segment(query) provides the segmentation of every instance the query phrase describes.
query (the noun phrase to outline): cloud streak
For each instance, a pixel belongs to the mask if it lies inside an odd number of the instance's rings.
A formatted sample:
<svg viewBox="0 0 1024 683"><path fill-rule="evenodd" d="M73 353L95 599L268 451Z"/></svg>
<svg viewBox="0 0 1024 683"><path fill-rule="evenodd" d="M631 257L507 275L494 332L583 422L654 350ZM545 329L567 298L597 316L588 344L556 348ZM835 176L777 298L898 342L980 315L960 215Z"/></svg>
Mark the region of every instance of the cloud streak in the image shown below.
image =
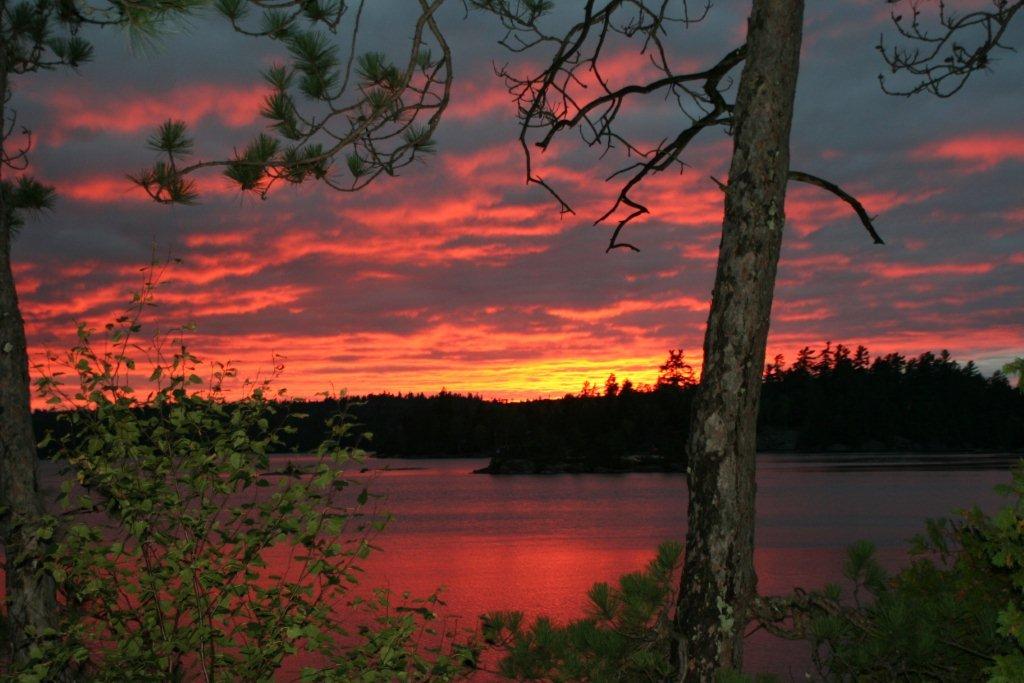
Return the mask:
<svg viewBox="0 0 1024 683"><path fill-rule="evenodd" d="M160 288L153 323L166 326L195 320L197 350L211 359L236 360L246 375L268 368L275 353L287 356L284 383L301 396L333 387L354 392L455 390L513 399L558 395L609 375L650 383L668 349L682 347L697 367L718 250L723 196L708 176L725 177L732 143L722 136L704 138L687 154L685 170L654 176L636 194L652 211L629 228L640 254L604 254L609 226L592 224L613 202L617 186L602 179L632 160L614 150L605 159L566 137L537 158L537 171L570 200L577 213L562 217L548 195L526 184L510 96L491 68L511 58L495 46L498 29L474 14L449 26L459 68L450 114L438 131L439 154L357 194L336 195L321 187L282 188L265 201L240 195L216 174L201 177L202 205L188 208L153 207L125 176L152 156L143 143L152 129L168 117L187 119L205 146L228 151L259 130L263 88L237 76L239 65L212 61L201 72L183 73L173 87L155 88L151 75L174 67L106 56L101 38L99 60L82 76L52 76L45 87L18 93L42 132L32 171L59 187L60 208L24 232L16 247L16 275L35 358L69 343L76 320L99 326L118 313L153 248L183 258ZM793 185L786 204L787 224L768 353L793 357L799 347L827 340L907 353L945 348L990 370L1024 349L1024 279L1024 206L1015 180L1024 170L1024 142L1014 118L1024 105L1017 83L1024 67L1000 65L995 77L971 83L970 99L1008 102L1013 106L972 119L964 102L892 101L877 91L871 42L884 27L875 13L854 6L808 8L811 39L805 49L794 132L794 163L856 192L877 220L888 246L872 246L848 206L816 188ZM734 39L744 17L725 7L718 21L680 47L680 60L701 65ZM661 101L636 112L633 132L647 140L679 125L672 107ZM227 42L234 60L258 66L266 60L250 42ZM617 57L606 76L624 81L636 76L634 55ZM212 50L208 33L197 46L178 36L165 57Z"/></svg>

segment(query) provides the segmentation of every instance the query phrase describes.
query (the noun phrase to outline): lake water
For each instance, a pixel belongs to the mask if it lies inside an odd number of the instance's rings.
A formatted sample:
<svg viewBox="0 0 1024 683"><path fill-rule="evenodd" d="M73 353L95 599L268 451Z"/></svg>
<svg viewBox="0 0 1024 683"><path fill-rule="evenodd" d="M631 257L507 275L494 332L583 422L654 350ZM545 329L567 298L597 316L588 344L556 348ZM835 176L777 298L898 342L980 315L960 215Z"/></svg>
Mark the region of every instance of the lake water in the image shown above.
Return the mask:
<svg viewBox="0 0 1024 683"><path fill-rule="evenodd" d="M491 476L470 473L485 460L370 460L375 471L372 489L387 496L386 506L396 517L377 543L383 550L367 562L369 581L422 595L443 584L446 612L470 627L480 613L497 609L518 609L563 620L582 615L586 591L595 581L612 581L625 572L643 567L660 541L685 538L686 490L684 476L668 474ZM992 487L1007 481L1014 456L762 455L758 456L756 563L761 593L784 593L794 586L815 587L839 579L846 547L859 539L873 540L885 565L897 566L906 559L907 540L922 530L924 521L976 503L989 510L1000 502ZM755 635L747 646L747 665L751 670L775 672L787 679L801 679L807 656L803 645Z"/></svg>
<svg viewBox="0 0 1024 683"><path fill-rule="evenodd" d="M385 497L381 504L395 519L375 541L381 549L365 562L365 584L424 597L443 585L444 615L459 626L474 627L481 612L512 608L565 620L583 615L587 589L596 581L613 581L621 574L644 567L662 540L684 540L686 528L686 479L680 474L479 475L471 472L487 463L481 459L372 459L367 462L369 489ZM1009 480L1009 469L1019 455L800 455L762 454L758 456L756 563L761 594L785 593L795 586L814 588L840 579L845 549L861 538L875 542L881 561L892 568L906 560L907 540L922 530L924 520L975 504L992 511L1000 502L992 487ZM803 680L808 658L805 645L778 640L761 632L747 641L747 669L777 673L785 680ZM54 463L43 466L46 489L57 486Z"/></svg>

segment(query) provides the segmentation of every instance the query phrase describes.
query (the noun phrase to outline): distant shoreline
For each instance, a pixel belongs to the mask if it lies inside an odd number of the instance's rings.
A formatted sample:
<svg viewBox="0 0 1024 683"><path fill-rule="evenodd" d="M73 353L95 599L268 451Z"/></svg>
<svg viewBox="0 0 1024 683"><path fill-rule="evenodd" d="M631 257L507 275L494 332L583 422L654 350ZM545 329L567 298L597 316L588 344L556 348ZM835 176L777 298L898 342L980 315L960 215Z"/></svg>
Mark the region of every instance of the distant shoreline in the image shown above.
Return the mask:
<svg viewBox="0 0 1024 683"><path fill-rule="evenodd" d="M962 449L934 450L921 449L917 450L847 450L839 451L819 450L782 450L766 449L757 451L757 455L786 456L854 456L858 457L879 456L1000 456L1024 458L1024 451L1017 453L1000 449L984 449L966 450ZM367 450L368 457L386 460L400 459L411 460L472 460L489 459L497 457L491 453L447 455L442 453L405 455L401 454L385 454ZM274 455L288 455L287 452Z"/></svg>
<svg viewBox="0 0 1024 683"><path fill-rule="evenodd" d="M886 452L766 452L758 452L757 456L767 456L776 463L818 469L822 467L855 471L906 469L927 469L956 470L1002 468L1009 469L1024 458L1024 453L1002 452L968 452L960 451L938 452L908 451ZM491 458L486 466L473 470L473 474L514 475L595 474L658 473L685 474L685 468L681 462L668 462L655 456L635 457L631 460L610 465L600 465L583 460L536 460L524 458Z"/></svg>

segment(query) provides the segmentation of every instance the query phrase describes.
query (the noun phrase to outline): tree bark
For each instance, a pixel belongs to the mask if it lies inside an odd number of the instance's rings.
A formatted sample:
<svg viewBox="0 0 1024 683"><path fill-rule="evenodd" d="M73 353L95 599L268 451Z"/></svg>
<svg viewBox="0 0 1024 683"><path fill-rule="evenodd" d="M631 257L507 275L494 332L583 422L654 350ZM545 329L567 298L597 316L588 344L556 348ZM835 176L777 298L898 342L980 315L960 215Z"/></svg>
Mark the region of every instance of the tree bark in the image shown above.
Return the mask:
<svg viewBox="0 0 1024 683"><path fill-rule="evenodd" d="M704 344L704 362L687 444L689 495L686 555L676 620L678 681L713 681L721 668L742 668L742 636L757 586L754 570L755 434L766 343L784 221L784 204L789 166L789 139L799 62L804 0L755 0L748 23L747 54L738 89L734 120L734 148L725 196L725 210L716 277Z"/></svg>
<svg viewBox="0 0 1024 683"><path fill-rule="evenodd" d="M44 521L44 509L38 488L36 444L31 419L29 368L24 323L20 312L11 263L11 209L0 192L0 532L5 560L6 622L10 652L16 664L27 659L31 642L57 626L57 608L54 581L42 571L40 556L40 539L37 533ZM9 91L5 45L0 49L0 90L0 121L6 131L6 105ZM0 159L0 181L3 181L3 161ZM0 36L5 34L0 23Z"/></svg>

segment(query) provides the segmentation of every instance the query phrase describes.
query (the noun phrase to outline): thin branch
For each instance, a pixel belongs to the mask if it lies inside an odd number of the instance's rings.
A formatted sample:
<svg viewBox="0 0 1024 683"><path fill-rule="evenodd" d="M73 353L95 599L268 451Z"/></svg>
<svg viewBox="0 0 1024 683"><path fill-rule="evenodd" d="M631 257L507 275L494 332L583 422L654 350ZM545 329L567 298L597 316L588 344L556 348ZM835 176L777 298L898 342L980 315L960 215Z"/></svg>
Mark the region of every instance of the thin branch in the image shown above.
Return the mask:
<svg viewBox="0 0 1024 683"><path fill-rule="evenodd" d="M788 174L789 179L814 185L835 195L852 207L875 244L885 244L877 232L873 224L875 217L870 216L860 201L836 184L822 178L800 171L790 170Z"/></svg>
<svg viewBox="0 0 1024 683"><path fill-rule="evenodd" d="M221 168L241 189L265 198L276 182L298 183L308 179L319 180L335 191L357 191L382 175L394 176L401 169L433 149L433 136L450 101L452 78L452 55L434 15L445 0L418 0L419 8L405 64L400 67L389 65L379 53L368 53L359 59L357 72L361 78L350 81L363 5L362 1L355 7L348 57L335 64L335 50L322 33L295 31L281 34L265 29L251 31L238 24L242 15L229 17L239 33L284 41L292 55L291 64L273 67L266 75L274 90L266 99L263 112L279 136L260 135L246 150L236 150L230 158L187 160L177 152L130 178L159 203L190 202L195 198L193 175L204 168ZM339 27L347 6L340 2L337 15L320 21L333 31ZM295 7L304 12L302 0L282 0L273 7ZM304 117L297 110L302 103L315 113ZM298 19L286 18L279 20L289 26ZM431 57L431 48L440 51L441 57ZM247 1L262 6L260 0Z"/></svg>
<svg viewBox="0 0 1024 683"><path fill-rule="evenodd" d="M621 208L629 210L615 223L606 251L622 248L638 252L636 245L618 240L625 226L650 210L630 193L647 177L671 168L685 168L681 156L691 141L706 128L731 125L733 105L728 96L733 84L728 74L745 60L746 46L740 46L709 67L680 73L674 69L680 58L670 53L669 29L674 23L681 31L703 20L710 10L710 2L704 2L699 12L691 12L688 3L652 2L641 0L610 0L602 4L592 0L582 3L579 20L552 33L541 23L545 11L541 5L507 0L467 0L468 4L496 15L507 31L500 43L514 53L540 47L551 48L543 70L524 76L515 74L506 66L495 68L518 105L519 139L524 152L527 184L538 184L557 200L561 214L574 212L569 203L535 171L534 150L546 151L559 133L575 130L587 146L598 147L602 159L614 148L636 159L608 176L607 181L623 176L622 185L611 207L595 221L595 225L611 219ZM676 129L656 143L641 142L624 131L630 127L623 122L624 104L652 95L677 104L687 125ZM636 40L642 61L659 72L653 76L613 85L601 70L616 37Z"/></svg>
<svg viewBox="0 0 1024 683"><path fill-rule="evenodd" d="M942 0L938 2L932 19L936 25L935 29L927 28L920 0L889 0L894 7L890 13L893 24L899 35L910 43L910 47L899 45L888 47L882 36L877 47L893 74L905 73L918 79L916 83L904 88L888 86L884 76L879 75L880 86L887 94L910 96L924 91L945 99L959 92L975 72L988 70L998 50L1013 51L1012 47L1002 42L1014 18L1024 7L1024 0L990 0L991 8L979 9L960 14L950 11Z"/></svg>

